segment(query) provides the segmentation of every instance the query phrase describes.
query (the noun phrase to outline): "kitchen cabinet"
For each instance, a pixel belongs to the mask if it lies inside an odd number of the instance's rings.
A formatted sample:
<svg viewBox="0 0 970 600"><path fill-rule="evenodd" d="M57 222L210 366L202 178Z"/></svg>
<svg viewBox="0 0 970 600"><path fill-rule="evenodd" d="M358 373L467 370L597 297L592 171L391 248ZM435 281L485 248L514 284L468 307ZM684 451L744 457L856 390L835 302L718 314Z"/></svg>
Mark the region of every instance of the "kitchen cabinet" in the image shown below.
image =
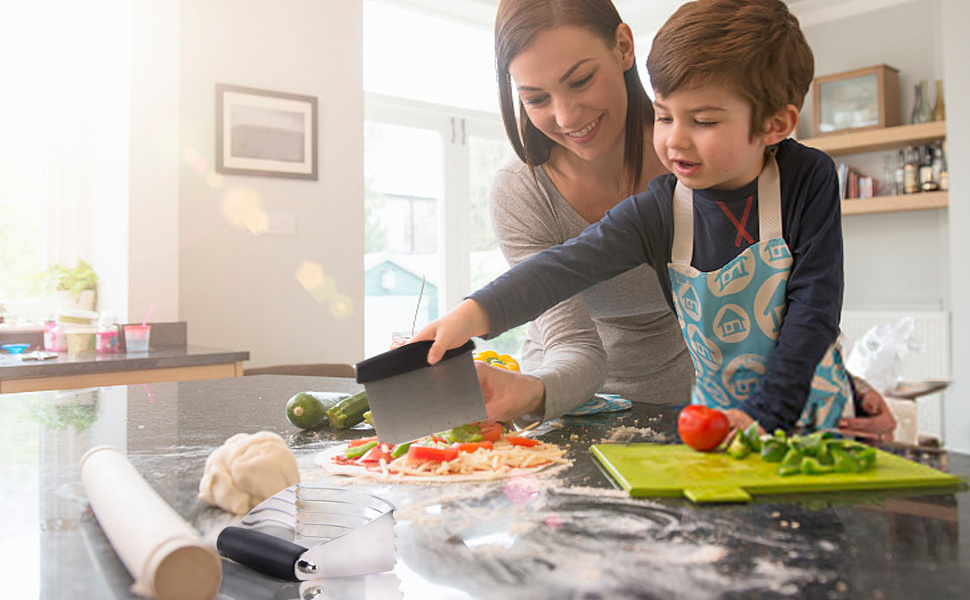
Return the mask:
<svg viewBox="0 0 970 600"><path fill-rule="evenodd" d="M869 153L889 150L894 151L910 145L917 146L946 138L946 121L935 121L927 123L843 133L799 140L804 144L819 149L833 157L845 155ZM947 208L948 204L948 191L943 191L901 195L877 196L872 198L842 200L842 215L850 215Z"/></svg>

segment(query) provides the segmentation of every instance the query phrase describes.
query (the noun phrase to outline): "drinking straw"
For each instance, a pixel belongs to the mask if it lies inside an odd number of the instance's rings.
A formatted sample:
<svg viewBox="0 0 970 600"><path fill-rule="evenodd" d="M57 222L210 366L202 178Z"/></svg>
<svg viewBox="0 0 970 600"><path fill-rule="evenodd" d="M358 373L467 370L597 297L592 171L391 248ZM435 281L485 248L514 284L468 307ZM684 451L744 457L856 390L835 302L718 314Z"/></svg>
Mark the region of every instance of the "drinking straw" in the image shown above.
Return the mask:
<svg viewBox="0 0 970 600"><path fill-rule="evenodd" d="M426 278L423 274L422 278L422 282L420 290L415 313L412 325L411 336L412 338L415 333L416 322L424 290L425 288Z"/></svg>
<svg viewBox="0 0 970 600"><path fill-rule="evenodd" d="M148 395L151 404L154 404L154 398L147 384L148 383L143 383L143 386L147 395Z"/></svg>
<svg viewBox="0 0 970 600"><path fill-rule="evenodd" d="M149 308L141 325L144 326L146 325L155 306L155 304L151 303Z"/></svg>

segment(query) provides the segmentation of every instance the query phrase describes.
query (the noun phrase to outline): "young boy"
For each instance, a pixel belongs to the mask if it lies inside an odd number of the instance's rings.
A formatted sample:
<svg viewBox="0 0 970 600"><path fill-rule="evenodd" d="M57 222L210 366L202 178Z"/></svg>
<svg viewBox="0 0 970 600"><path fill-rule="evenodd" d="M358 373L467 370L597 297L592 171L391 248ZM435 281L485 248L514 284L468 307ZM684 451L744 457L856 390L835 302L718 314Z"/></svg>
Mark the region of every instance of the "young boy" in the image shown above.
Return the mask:
<svg viewBox="0 0 970 600"><path fill-rule="evenodd" d="M480 334L492 336L535 318L546 309L588 287L646 262L655 269L668 303L675 310L694 363L696 378L691 401L726 410L733 424L744 427L755 419L764 430L836 426L844 411L852 411L851 385L837 348L843 288L841 221L836 170L827 155L789 139L814 73L813 55L795 19L781 0L700 0L683 5L658 32L646 63L655 92L654 148L670 174L652 180L646 191L622 202L577 238L539 254L513 268L422 331L414 339L436 339L427 360L437 363L444 351Z"/></svg>

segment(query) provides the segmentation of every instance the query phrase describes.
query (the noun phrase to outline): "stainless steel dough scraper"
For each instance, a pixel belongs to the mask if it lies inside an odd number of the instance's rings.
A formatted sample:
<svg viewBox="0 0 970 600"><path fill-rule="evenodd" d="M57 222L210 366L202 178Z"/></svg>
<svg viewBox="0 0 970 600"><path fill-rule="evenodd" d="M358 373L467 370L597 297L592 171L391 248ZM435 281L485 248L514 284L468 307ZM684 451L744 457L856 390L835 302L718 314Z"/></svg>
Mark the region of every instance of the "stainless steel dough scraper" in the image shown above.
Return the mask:
<svg viewBox="0 0 970 600"><path fill-rule="evenodd" d="M475 346L472 340L460 347L447 351L440 362L433 365L427 364L427 355L433 341L425 340L410 343L364 360L356 365L357 382L364 384L375 429L381 442L394 445L407 442L458 426L487 419L487 412L472 355Z"/></svg>

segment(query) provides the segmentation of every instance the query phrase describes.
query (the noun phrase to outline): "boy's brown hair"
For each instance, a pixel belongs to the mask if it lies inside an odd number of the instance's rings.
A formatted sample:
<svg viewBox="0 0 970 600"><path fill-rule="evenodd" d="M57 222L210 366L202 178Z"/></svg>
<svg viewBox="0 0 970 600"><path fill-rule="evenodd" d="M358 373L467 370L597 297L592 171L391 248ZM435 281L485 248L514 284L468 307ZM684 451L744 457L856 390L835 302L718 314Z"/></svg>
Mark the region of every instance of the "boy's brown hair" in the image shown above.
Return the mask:
<svg viewBox="0 0 970 600"><path fill-rule="evenodd" d="M684 4L668 19L655 36L647 62L647 69L654 89L659 95L667 96L679 89L703 85L729 85L752 105L751 136L755 137L763 131L765 119L790 103L800 110L814 75L814 57L796 19L782 0L697 0Z"/></svg>

